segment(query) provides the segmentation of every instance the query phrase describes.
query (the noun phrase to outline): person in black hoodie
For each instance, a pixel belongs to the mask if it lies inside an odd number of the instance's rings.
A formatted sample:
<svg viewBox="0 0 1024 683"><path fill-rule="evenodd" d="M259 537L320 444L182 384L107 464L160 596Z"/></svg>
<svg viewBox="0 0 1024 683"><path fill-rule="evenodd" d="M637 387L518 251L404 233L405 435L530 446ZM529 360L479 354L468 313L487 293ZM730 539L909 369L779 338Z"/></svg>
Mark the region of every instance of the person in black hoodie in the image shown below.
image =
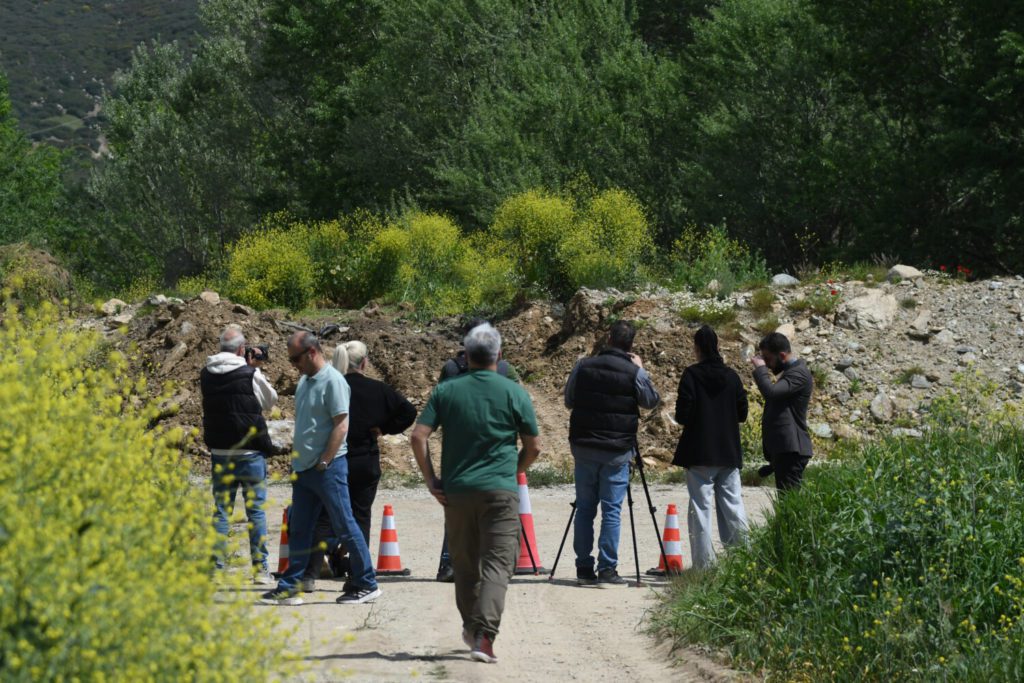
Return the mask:
<svg viewBox="0 0 1024 683"><path fill-rule="evenodd" d="M721 542L727 547L742 542L747 532L747 519L741 495L740 470L742 466L742 454L739 425L746 420L748 412L747 394L737 373L725 365L719 352L717 335L711 327L704 325L694 334L694 348L698 362L686 368L680 380L674 418L684 427L677 446L673 464L687 468L687 486L689 494L688 529L694 568L708 568L716 560L711 538L711 503L714 496Z"/></svg>
<svg viewBox="0 0 1024 683"><path fill-rule="evenodd" d="M347 438L348 480L353 515L369 548L372 510L381 474L378 440L382 434L399 434L413 424L417 414L414 406L394 388L383 382L367 377L365 373L368 363L367 347L360 341L348 341L335 348L331 362L337 370L343 373L350 388L352 410ZM317 525L316 541L324 541L331 550L332 573L337 577L347 572L348 558L343 556L344 549L336 547L330 538L330 523L323 510ZM303 581L304 591L310 592L322 566L321 561L311 562Z"/></svg>

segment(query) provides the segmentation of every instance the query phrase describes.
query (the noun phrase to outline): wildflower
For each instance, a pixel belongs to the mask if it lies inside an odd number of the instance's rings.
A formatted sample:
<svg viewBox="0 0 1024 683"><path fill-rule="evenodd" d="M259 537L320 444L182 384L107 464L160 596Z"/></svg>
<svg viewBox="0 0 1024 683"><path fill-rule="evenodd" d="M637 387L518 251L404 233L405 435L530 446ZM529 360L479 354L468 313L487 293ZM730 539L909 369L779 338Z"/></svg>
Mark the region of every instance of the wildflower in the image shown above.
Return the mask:
<svg viewBox="0 0 1024 683"><path fill-rule="evenodd" d="M947 266L943 264L944 265L940 265L939 268L941 272L946 272L947 270Z"/></svg>

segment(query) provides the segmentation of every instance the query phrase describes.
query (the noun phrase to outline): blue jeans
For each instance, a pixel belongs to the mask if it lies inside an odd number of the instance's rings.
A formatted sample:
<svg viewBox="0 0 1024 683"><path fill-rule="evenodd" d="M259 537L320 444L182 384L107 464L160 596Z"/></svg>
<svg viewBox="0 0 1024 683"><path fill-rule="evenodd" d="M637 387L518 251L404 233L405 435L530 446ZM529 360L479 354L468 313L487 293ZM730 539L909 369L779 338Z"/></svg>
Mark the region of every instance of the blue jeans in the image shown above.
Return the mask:
<svg viewBox="0 0 1024 683"><path fill-rule="evenodd" d="M621 509L629 481L629 462L614 466L576 458L575 465L576 511L573 542L577 568L593 569L594 522L599 502L602 514L598 548L597 571L617 568L617 549L620 533Z"/></svg>
<svg viewBox="0 0 1024 683"><path fill-rule="evenodd" d="M245 507L249 525L249 540L252 565L263 571L267 570L267 549L266 545L267 529L265 506L267 497L266 476L266 461L262 454L232 457L212 455L212 490L215 507L213 522L218 535L214 551L214 564L219 569L224 568L229 528L229 518L234 506L237 491L240 485L244 495Z"/></svg>
<svg viewBox="0 0 1024 683"><path fill-rule="evenodd" d="M349 551L351 567L349 584L355 589L369 588L374 590L377 586L367 544L353 516L348 483L348 462L346 457L336 457L325 471L320 472L313 468L297 473L292 485L292 502L289 523L289 567L279 580L278 587L280 591L295 592L310 560L315 525L322 507L326 509L331 522L333 534Z"/></svg>

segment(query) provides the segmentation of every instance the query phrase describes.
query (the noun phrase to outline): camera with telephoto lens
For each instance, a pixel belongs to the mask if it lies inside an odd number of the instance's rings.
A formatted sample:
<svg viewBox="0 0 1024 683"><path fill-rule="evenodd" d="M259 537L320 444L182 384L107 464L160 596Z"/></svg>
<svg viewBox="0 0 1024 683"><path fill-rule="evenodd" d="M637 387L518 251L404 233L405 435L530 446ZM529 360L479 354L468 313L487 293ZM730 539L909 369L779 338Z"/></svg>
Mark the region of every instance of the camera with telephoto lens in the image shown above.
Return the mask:
<svg viewBox="0 0 1024 683"><path fill-rule="evenodd" d="M246 347L245 353L245 357L247 361L255 360L263 362L269 362L269 344L263 344Z"/></svg>

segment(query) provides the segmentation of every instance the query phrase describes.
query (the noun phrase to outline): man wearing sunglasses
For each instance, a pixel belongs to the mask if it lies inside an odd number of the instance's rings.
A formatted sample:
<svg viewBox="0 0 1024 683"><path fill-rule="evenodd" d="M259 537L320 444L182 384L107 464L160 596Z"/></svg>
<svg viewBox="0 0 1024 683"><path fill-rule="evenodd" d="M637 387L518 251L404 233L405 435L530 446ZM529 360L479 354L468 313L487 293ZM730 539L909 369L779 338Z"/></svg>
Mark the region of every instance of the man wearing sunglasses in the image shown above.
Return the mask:
<svg viewBox="0 0 1024 683"><path fill-rule="evenodd" d="M322 507L327 510L335 537L348 548L351 561L350 578L337 602L341 604L358 604L371 602L381 595L375 577L367 544L353 516L347 481L348 471L346 435L348 431L350 390L346 380L325 357L316 335L304 331L293 334L288 343L288 358L301 375L295 396L295 420L292 503L289 520L290 560L287 571L281 576L276 589L263 595L260 601L269 604L301 605L300 582L310 558L315 523Z"/></svg>

